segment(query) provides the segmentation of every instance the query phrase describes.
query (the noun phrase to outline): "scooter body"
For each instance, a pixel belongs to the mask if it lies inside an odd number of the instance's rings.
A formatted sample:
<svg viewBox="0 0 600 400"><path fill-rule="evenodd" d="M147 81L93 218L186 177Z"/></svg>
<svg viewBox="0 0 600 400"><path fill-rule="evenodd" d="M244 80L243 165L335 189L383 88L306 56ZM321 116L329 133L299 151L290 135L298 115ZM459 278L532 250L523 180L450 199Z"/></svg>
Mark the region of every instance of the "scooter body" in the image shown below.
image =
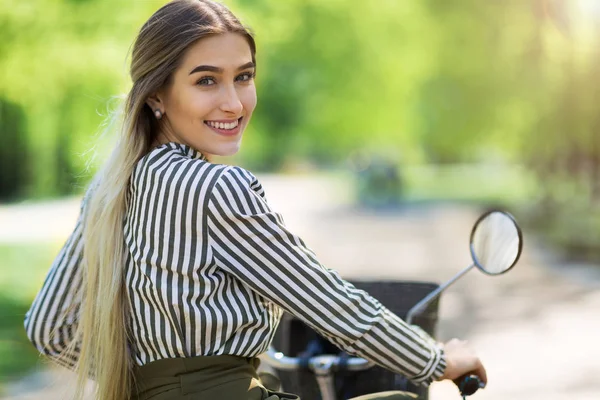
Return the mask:
<svg viewBox="0 0 600 400"><path fill-rule="evenodd" d="M413 385L405 377L395 374L361 358L352 357L338 349L296 318L286 315L281 323L271 348L261 359L276 370L284 390L297 394L303 399L328 400L345 400L377 392L402 391L400 397L427 400L429 396L427 389ZM365 290L379 300L382 304L402 318L409 324L416 325L435 338L438 316L438 305L440 293L475 267L487 275L497 275L507 272L518 262L523 246L522 233L513 217L506 212L493 210L483 214L476 222L470 235L470 250L473 263L441 285L428 282L391 281L371 282L352 282L357 288ZM484 386L477 376L467 374L454 381L464 399Z"/></svg>
<svg viewBox="0 0 600 400"><path fill-rule="evenodd" d="M341 400L381 391L400 390L416 394L422 400L428 400L428 389L414 385L402 376L394 373L376 365L372 365L367 369L357 371L339 370L334 373L335 398ZM349 355L339 350L300 320L288 314L284 314L273 343L274 349L290 357L297 357L307 362L309 358L329 354L348 359ZM364 290L376 298L387 308L402 318L406 317L408 311L424 297L439 287L437 283L427 282L397 281L350 281L358 288ZM283 387L288 392L297 394L304 399L323 399L316 374L310 369L306 367L295 371L277 371ZM426 309L416 317L413 322L430 335L435 336L438 322L438 298L428 305Z"/></svg>

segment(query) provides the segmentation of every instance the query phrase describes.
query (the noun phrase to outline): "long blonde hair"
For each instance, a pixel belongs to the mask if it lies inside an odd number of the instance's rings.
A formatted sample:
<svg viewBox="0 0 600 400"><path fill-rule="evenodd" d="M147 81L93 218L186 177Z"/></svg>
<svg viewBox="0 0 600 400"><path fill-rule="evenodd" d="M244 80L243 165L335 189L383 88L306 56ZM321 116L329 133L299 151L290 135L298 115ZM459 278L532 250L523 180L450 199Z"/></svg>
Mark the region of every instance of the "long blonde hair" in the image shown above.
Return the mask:
<svg viewBox="0 0 600 400"><path fill-rule="evenodd" d="M65 356L77 349L80 354L77 366L77 382L75 398L83 398L84 389L89 376L96 381L95 398L103 400L123 400L131 396L133 362L128 345L129 337L128 299L124 279L125 249L123 224L127 210L127 195L130 176L136 163L148 152L159 131L159 125L146 101L155 92L168 85L185 52L193 43L207 36L232 32L241 34L247 39L254 59L256 48L252 35L227 8L220 4L206 0L174 0L160 8L142 27L133 45L130 73L133 85L124 102L119 122L120 133L117 144L105 165L96 176L87 202L84 227L83 282L80 292L82 299L79 324L74 339Z"/></svg>

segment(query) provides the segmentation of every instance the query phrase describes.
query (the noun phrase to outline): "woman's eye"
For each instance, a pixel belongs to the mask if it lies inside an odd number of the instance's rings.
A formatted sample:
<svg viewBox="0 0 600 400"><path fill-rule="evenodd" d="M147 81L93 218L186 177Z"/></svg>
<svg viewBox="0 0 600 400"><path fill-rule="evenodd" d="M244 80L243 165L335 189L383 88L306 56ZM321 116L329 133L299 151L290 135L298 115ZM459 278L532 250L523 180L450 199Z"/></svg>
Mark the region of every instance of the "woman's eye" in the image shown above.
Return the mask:
<svg viewBox="0 0 600 400"><path fill-rule="evenodd" d="M206 86L215 84L215 82L214 78L210 77L204 77L197 81L198 86L199 85Z"/></svg>
<svg viewBox="0 0 600 400"><path fill-rule="evenodd" d="M247 81L251 80L255 77L255 73L253 72L246 72L239 75L236 80L241 81Z"/></svg>

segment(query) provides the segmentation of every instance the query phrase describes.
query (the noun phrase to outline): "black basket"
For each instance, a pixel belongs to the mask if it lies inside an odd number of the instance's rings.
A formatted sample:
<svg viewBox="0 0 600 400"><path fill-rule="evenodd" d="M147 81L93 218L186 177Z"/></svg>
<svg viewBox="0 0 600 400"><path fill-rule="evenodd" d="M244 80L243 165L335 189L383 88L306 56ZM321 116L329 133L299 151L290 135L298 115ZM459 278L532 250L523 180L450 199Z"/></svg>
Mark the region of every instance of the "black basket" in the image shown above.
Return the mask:
<svg viewBox="0 0 600 400"><path fill-rule="evenodd" d="M411 384L403 377L378 366L375 366L365 371L336 373L336 387L340 400L375 392L391 390L404 390L418 394L420 400L428 400L428 389ZM364 290L377 299L386 307L400 317L404 319L410 308L434 290L438 288L439 284L428 282L396 281L351 281L358 288ZM308 343L317 339L327 354L339 354L340 350L335 347L298 319L286 313L282 319L273 342L275 349L282 352L286 355L294 357L298 356L306 350ZM277 371L285 391L297 394L304 399L313 399L317 400L321 398L315 376L309 371ZM438 310L439 298L437 298L422 312L416 315L412 323L420 326L423 330L435 337L438 318Z"/></svg>

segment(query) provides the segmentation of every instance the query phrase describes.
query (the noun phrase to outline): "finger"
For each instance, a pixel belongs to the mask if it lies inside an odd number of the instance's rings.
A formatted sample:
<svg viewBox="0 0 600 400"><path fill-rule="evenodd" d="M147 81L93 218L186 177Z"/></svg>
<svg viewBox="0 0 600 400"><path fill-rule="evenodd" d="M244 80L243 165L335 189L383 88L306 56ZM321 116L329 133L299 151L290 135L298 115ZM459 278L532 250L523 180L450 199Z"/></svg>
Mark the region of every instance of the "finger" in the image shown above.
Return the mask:
<svg viewBox="0 0 600 400"><path fill-rule="evenodd" d="M487 385L487 373L485 368L481 362L480 360L478 363L477 373L476 371L476 373L479 377L483 383Z"/></svg>

